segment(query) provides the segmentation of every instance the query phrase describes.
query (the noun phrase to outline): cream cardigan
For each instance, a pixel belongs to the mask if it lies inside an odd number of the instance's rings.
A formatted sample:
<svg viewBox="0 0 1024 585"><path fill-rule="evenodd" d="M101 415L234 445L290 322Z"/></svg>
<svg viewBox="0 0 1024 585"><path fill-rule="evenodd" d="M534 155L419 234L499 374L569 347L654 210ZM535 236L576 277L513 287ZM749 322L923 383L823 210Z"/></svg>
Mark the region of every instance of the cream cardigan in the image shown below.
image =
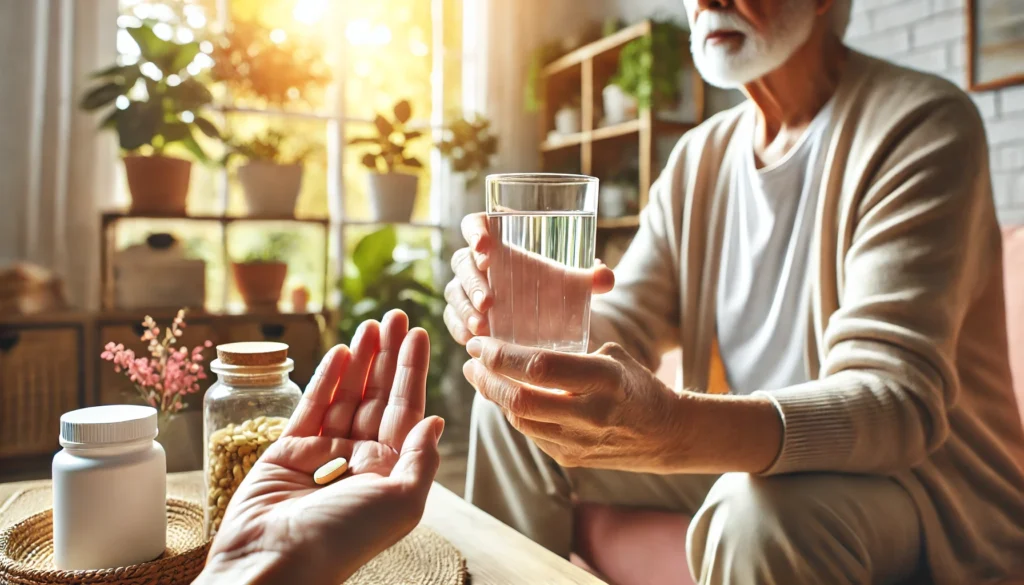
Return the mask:
<svg viewBox="0 0 1024 585"><path fill-rule="evenodd" d="M963 585L1004 574L1024 561L1024 438L1012 390L1007 350L1000 232L994 211L984 127L971 100L960 90L944 80L851 52L834 100L833 126L816 214L817 232L811 253L808 345L809 383L787 388L766 388L784 418L783 448L767 474L809 471L889 475L903 485L919 508L928 562L937 585ZM715 116L686 135L677 146L644 211L640 230L616 271L617 288L594 302L591 334L596 342L617 341L652 369L666 349L682 347L682 387L703 392L708 386L715 334L715 291L728 183L750 140L732 139L739 119L754 113L749 102Z"/></svg>

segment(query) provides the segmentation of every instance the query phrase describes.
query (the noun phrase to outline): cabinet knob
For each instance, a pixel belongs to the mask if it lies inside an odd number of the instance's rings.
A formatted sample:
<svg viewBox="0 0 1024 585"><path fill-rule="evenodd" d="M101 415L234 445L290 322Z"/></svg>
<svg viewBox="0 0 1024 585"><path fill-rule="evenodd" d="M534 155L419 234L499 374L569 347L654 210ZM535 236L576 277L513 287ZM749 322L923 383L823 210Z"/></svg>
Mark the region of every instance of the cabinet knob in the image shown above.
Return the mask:
<svg viewBox="0 0 1024 585"><path fill-rule="evenodd" d="M285 334L285 326L281 324L261 324L260 329L261 333L265 339L269 340L280 339Z"/></svg>
<svg viewBox="0 0 1024 585"><path fill-rule="evenodd" d="M20 339L20 335L17 331L11 330L0 330L0 353L6 353L16 346Z"/></svg>

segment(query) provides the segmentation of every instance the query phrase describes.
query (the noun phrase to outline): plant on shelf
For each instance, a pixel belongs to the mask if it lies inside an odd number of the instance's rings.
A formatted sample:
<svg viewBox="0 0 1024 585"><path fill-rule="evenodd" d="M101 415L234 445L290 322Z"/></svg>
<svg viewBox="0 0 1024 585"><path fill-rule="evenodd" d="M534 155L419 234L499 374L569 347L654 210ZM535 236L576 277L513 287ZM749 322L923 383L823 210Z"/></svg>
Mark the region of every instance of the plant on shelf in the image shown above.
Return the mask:
<svg viewBox="0 0 1024 585"><path fill-rule="evenodd" d="M418 176L404 171L413 171L424 168L422 162L407 152L410 143L422 136L422 132L409 129L407 125L413 116L410 101L402 100L394 105L392 118L378 113L374 121L377 136L355 138L349 141L350 145L366 146L371 150L362 156L362 163L369 171L369 185L371 212L375 221L401 223L411 221L418 185Z"/></svg>
<svg viewBox="0 0 1024 585"><path fill-rule="evenodd" d="M209 340L191 350L178 344L186 327L185 310L179 310L170 327L165 330L161 339L161 330L153 319L147 315L142 323L143 329L141 341L148 343L149 357L136 357L135 352L121 344L107 343L100 357L104 360L113 363L115 372L129 379L144 402L157 409L161 418L165 420L177 413L184 407L183 398L200 390L200 381L206 379L203 351L213 345Z"/></svg>
<svg viewBox="0 0 1024 585"><path fill-rule="evenodd" d="M460 119L451 124L444 132L444 137L437 145L442 155L451 162L452 170L463 175L468 186L476 186L484 176L485 172L490 166L498 148L498 138L492 133L490 120L480 115L476 115L471 119Z"/></svg>
<svg viewBox="0 0 1024 585"><path fill-rule="evenodd" d="M430 337L431 355L428 377L427 410L438 413L441 384L454 355L455 346L446 330L442 314L446 303L441 292L432 285L429 278L417 274L421 261L399 261L395 259L395 250L398 244L396 229L392 225L364 236L355 247L350 261L346 262L343 277L340 282L342 297L338 330L341 343L351 343L359 324L368 319L381 319L387 311L399 308L409 316L411 326L424 328Z"/></svg>
<svg viewBox="0 0 1024 585"><path fill-rule="evenodd" d="M206 85L186 70L200 52L199 42L180 43L159 38L148 23L126 29L139 48L140 60L130 65L114 65L93 74L97 84L87 90L79 105L87 111L111 108L99 127L116 131L124 157L129 188L132 196L132 211L137 213L184 214L192 162L166 155L181 148L201 162L207 162L208 158L196 138L196 130L211 138L219 139L219 130L200 113L212 102L212 96Z"/></svg>
<svg viewBox="0 0 1024 585"><path fill-rule="evenodd" d="M524 108L527 113L538 113L541 107L546 89L543 71L544 67L566 52L561 42L554 41L543 44L535 49L530 53L526 75L526 82L524 86Z"/></svg>
<svg viewBox="0 0 1024 585"><path fill-rule="evenodd" d="M279 29L272 30L258 23L249 21L234 21L226 31L214 40L212 76L216 81L224 83L234 96L253 97L264 100L267 106L283 107L297 101L313 104L315 93L327 87L332 78L329 68L321 57L325 52L323 46L308 39L289 36Z"/></svg>
<svg viewBox="0 0 1024 585"><path fill-rule="evenodd" d="M284 217L293 216L301 188L304 163L318 150L318 146L308 145L288 151L288 142L300 143L301 139L295 139L278 130L270 129L244 140L232 137L226 140L227 150L225 164L232 158L241 157L247 162L238 168L238 177L243 189L249 215L256 217Z"/></svg>
<svg viewBox="0 0 1024 585"><path fill-rule="evenodd" d="M683 67L683 49L686 45L686 31L676 23L670 20L654 20L651 33L632 41L623 47L619 61L619 68L611 83L621 89L625 94L634 98L640 109L657 108L674 104L680 97L679 75Z"/></svg>
<svg viewBox="0 0 1024 585"><path fill-rule="evenodd" d="M249 310L276 310L287 275L288 267L287 261L293 255L298 243L296 236L291 233L278 232L270 234L241 260L232 263L232 272L240 294Z"/></svg>

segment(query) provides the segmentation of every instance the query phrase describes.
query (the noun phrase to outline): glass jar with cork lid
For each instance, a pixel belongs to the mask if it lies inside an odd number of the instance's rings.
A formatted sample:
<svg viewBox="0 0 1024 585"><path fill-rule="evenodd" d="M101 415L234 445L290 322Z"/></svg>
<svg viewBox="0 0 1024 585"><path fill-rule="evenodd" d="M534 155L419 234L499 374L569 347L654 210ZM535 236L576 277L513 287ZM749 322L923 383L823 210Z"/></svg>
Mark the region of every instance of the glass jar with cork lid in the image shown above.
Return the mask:
<svg viewBox="0 0 1024 585"><path fill-rule="evenodd" d="M282 343L268 342L244 342L217 345L217 357L209 367L219 377L204 396L204 478L207 497L204 514L206 534L210 538L216 533L232 495L258 458L280 437L301 397L300 388L288 378L295 365L287 356L288 346Z"/></svg>

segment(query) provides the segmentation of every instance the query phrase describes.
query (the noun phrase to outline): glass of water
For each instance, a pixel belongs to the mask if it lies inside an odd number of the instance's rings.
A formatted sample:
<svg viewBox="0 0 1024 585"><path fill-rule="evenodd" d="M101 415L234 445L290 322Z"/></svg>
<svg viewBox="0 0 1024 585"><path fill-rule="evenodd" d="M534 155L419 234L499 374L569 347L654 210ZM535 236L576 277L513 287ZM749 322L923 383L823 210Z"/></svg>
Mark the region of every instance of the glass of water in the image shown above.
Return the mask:
<svg viewBox="0 0 1024 585"><path fill-rule="evenodd" d="M593 267L595 259L597 205L599 182L597 178L579 175L539 174L504 174L487 176L486 197L489 232L495 243L487 275L494 295L494 303L488 314L491 333L495 338L521 345L567 352L586 352L588 348Z"/></svg>

